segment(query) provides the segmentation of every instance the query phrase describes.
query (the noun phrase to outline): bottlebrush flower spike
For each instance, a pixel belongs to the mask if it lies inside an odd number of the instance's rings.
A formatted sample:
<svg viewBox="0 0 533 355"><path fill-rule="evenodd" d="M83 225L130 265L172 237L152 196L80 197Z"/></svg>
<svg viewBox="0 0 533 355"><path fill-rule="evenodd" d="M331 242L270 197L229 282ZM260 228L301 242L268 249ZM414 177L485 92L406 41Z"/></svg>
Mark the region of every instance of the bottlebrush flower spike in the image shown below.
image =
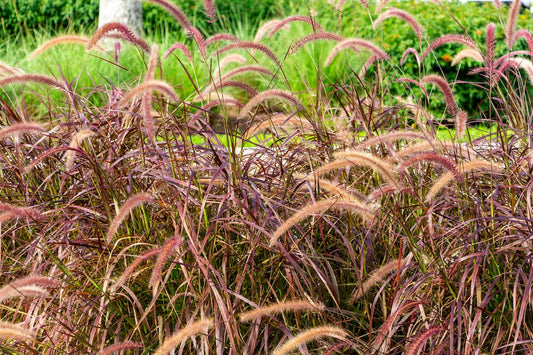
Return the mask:
<svg viewBox="0 0 533 355"><path fill-rule="evenodd" d="M39 55L43 52L50 48L60 44L80 44L86 46L89 41L89 37L76 35L61 35L50 39L44 43L32 52L29 56L29 58L34 58ZM98 47L96 48L102 50L102 48Z"/></svg>
<svg viewBox="0 0 533 355"><path fill-rule="evenodd" d="M276 89L271 89L262 92L253 97L244 107L239 115L238 119L242 118L250 112L254 106L255 106L269 98L279 98L289 102L295 106L299 111L304 111L303 104L291 93L287 91Z"/></svg>
<svg viewBox="0 0 533 355"><path fill-rule="evenodd" d="M129 197L120 208L112 222L108 230L106 237L106 243L111 243L113 237L121 223L134 208L142 204L147 203L153 201L153 197L147 193L140 193Z"/></svg>
<svg viewBox="0 0 533 355"><path fill-rule="evenodd" d="M201 54L205 59L206 55L206 47L205 42L199 30L191 24L184 12L177 6L171 2L167 0L148 0L152 3L156 4L160 6L171 14L178 22L183 28L188 35L192 36L197 44Z"/></svg>
<svg viewBox="0 0 533 355"><path fill-rule="evenodd" d="M433 41L427 49L422 53L421 60L423 61L431 51L447 43L457 43L465 45L473 49L477 49L475 42L470 38L462 35L454 34L449 34L441 37Z"/></svg>
<svg viewBox="0 0 533 355"><path fill-rule="evenodd" d="M505 33L506 43L509 49L512 49L515 29L516 28L516 24L520 10L521 6L521 0L514 0L509 10L506 24L505 29Z"/></svg>
<svg viewBox="0 0 533 355"><path fill-rule="evenodd" d="M296 51L306 44L312 41L321 40L332 40L338 42L342 41L343 37L334 33L328 32L317 32L306 36L297 41L291 46L290 53L291 54L295 53Z"/></svg>
<svg viewBox="0 0 533 355"><path fill-rule="evenodd" d="M166 59L169 57L172 52L178 49L182 51L188 60L192 65L193 61L193 60L190 52L186 46L184 44L180 43L175 43L168 49L163 58Z"/></svg>
<svg viewBox="0 0 533 355"><path fill-rule="evenodd" d="M239 38L231 34L225 33L221 33L213 35L205 40L205 45L208 46L217 42L224 41L236 42L240 41Z"/></svg>
<svg viewBox="0 0 533 355"><path fill-rule="evenodd" d="M279 19L273 19L263 24L256 32L253 42L257 43L269 32L279 23L282 21Z"/></svg>
<svg viewBox="0 0 533 355"><path fill-rule="evenodd" d="M315 30L318 32L322 32L323 30L312 18L308 16L298 15L293 15L281 20L277 23L275 25L268 33L268 37L270 37L274 35L277 31L284 27L288 24L295 21L304 22L310 24L313 28Z"/></svg>
<svg viewBox="0 0 533 355"><path fill-rule="evenodd" d="M402 65L404 65L405 62L407 57L409 54L413 54L414 55L417 62L417 65L420 66L421 62L420 57L418 51L414 48L408 48L403 54L400 63Z"/></svg>
<svg viewBox="0 0 533 355"><path fill-rule="evenodd" d="M325 337L331 337L342 340L346 340L349 336L349 333L345 330L339 327L335 326L323 326L319 327L316 327L303 331L299 333L294 337L285 342L283 345L273 351L272 355L285 355L290 353L300 345L304 344L317 339Z"/></svg>
<svg viewBox="0 0 533 355"><path fill-rule="evenodd" d="M206 14L209 19L209 22L215 22L216 20L216 9L215 5L214 0L204 0L204 6Z"/></svg>
<svg viewBox="0 0 533 355"><path fill-rule="evenodd" d="M453 95L452 90L448 82L444 78L440 76L435 74L431 74L423 77L420 82L423 84L431 83L439 87L445 98L447 108L451 115L455 115L457 111L458 107L456 103Z"/></svg>
<svg viewBox="0 0 533 355"><path fill-rule="evenodd" d="M463 50L456 54L451 64L452 66L456 66L461 60L468 58L472 59L481 63L483 63L484 59L481 53L477 50L469 48Z"/></svg>
<svg viewBox="0 0 533 355"><path fill-rule="evenodd" d="M239 318L241 322L249 322L263 316L267 315L271 315L278 314L282 312L291 311L323 311L325 307L322 303L316 302L311 302L307 300L296 300L292 301L286 301L273 304L267 306L263 306L247 312L241 314Z"/></svg>
<svg viewBox="0 0 533 355"><path fill-rule="evenodd" d="M515 32L513 38L513 45L519 38L523 38L525 39L532 56L533 56L533 36L528 30L522 29Z"/></svg>
<svg viewBox="0 0 533 355"><path fill-rule="evenodd" d="M380 59L388 59L389 55L383 50L370 41L358 38L349 38L351 39L346 39L340 42L332 49L325 62L324 65L327 66L329 65L341 50L348 49L357 50L361 49L365 49L370 51Z"/></svg>
<svg viewBox="0 0 533 355"><path fill-rule="evenodd" d="M398 18L407 22L414 30L416 35L419 42L420 43L423 31L422 27L419 23L413 16L406 12L406 11L394 8L391 8L383 13L374 21L373 25L373 29L376 30L379 25L385 20L391 18Z"/></svg>
<svg viewBox="0 0 533 355"><path fill-rule="evenodd" d="M216 51L212 56L217 58L221 54L227 51L235 49L246 49L257 50L263 52L267 56L279 67L281 67L281 63L275 54L269 48L264 45L258 43L245 41L239 41L241 42L234 43L224 47Z"/></svg>
<svg viewBox="0 0 533 355"><path fill-rule="evenodd" d="M106 24L99 28L97 30L89 40L86 45L87 51L93 48L101 38L107 35L111 32L115 32L119 34L120 38L128 41L133 44L138 46L144 50L145 52L150 53L150 46L146 42L136 35L134 33L129 27L121 23L116 22L112 22Z"/></svg>

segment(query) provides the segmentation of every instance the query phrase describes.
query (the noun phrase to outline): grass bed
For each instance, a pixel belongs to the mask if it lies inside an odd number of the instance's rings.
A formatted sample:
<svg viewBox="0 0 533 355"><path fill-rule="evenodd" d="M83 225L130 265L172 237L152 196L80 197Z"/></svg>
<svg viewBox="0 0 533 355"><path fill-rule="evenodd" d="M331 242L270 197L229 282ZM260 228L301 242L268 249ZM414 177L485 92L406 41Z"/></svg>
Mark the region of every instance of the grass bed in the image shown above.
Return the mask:
<svg viewBox="0 0 533 355"><path fill-rule="evenodd" d="M517 35L529 40L532 34L516 25L520 15L519 0L508 9L496 9L497 21L482 24L483 36L465 31L456 36L441 32L436 41L423 26L418 49L406 52L410 56L426 54L413 76L402 64L389 33L365 27L349 32L353 23L400 21L416 28L418 22L410 14L374 4L317 1L289 17L248 29L245 38L219 37L165 38L145 51L138 40L120 41L120 51L86 51L79 45L58 44L30 60L27 55L42 43L38 37L20 50L20 61L8 58L0 73L0 266L2 273L0 296L0 349L7 353L176 353L226 354L249 353L408 353L528 353L533 351L532 334L531 171L531 52L516 48ZM445 44L453 59L467 46L473 79L451 81L437 54ZM473 87L484 95L471 111L454 99L458 87ZM422 4L454 18L449 4ZM183 45L165 59L164 54L178 40ZM162 13L169 4L160 0L153 2Z"/></svg>

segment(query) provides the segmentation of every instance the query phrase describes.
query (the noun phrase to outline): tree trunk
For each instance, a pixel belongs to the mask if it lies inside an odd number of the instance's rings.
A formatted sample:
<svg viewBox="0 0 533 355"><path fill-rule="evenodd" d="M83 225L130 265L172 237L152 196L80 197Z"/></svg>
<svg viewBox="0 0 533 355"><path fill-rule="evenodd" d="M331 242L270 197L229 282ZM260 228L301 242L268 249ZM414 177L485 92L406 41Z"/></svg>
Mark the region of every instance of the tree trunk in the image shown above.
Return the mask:
<svg viewBox="0 0 533 355"><path fill-rule="evenodd" d="M142 2L138 0L100 0L99 15L99 27L111 22L119 22L126 25L137 34L142 34L143 30Z"/></svg>

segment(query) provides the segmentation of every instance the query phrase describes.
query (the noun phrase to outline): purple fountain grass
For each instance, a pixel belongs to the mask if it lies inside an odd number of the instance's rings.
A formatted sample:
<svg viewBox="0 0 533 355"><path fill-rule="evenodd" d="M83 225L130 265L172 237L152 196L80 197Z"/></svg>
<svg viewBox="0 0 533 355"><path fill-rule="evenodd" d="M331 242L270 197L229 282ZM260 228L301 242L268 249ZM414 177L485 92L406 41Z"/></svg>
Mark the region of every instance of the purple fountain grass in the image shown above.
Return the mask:
<svg viewBox="0 0 533 355"><path fill-rule="evenodd" d="M199 101L207 99L213 91L218 91L221 89L229 87L238 88L244 91L252 97L258 95L258 91L251 86L241 81L233 80L224 80L226 81L217 82L210 85L197 96L192 101Z"/></svg>
<svg viewBox="0 0 533 355"><path fill-rule="evenodd" d="M150 2L160 6L172 15L178 22L183 28L188 35L192 36L197 44L201 54L204 59L206 56L206 45L202 35L198 29L192 25L187 17L183 11L177 6L173 3L167 0L149 0Z"/></svg>
<svg viewBox="0 0 533 355"><path fill-rule="evenodd" d="M505 33L505 37L506 43L509 49L512 50L514 36L516 27L516 25L521 6L521 0L514 0L511 5L508 14L507 22L506 22L504 31Z"/></svg>
<svg viewBox="0 0 533 355"><path fill-rule="evenodd" d="M235 106L239 108L241 108L245 106L239 101L234 99L230 99L226 97L225 97L211 101L206 104L194 114L191 118L191 120L195 120L199 118L203 113L207 113L213 107L222 105L223 106Z"/></svg>
<svg viewBox="0 0 533 355"><path fill-rule="evenodd" d="M403 78L396 79L395 82L406 83L410 83L415 85L420 89L421 89L426 97L429 97L429 95L427 91L423 85L415 80L410 78L405 77Z"/></svg>
<svg viewBox="0 0 533 355"><path fill-rule="evenodd" d="M294 177L300 180L306 180L312 182L314 182L315 188L318 188L331 194L337 195L341 198L345 200L351 200L363 203L368 203L367 198L362 194L358 192L354 191L349 191L345 189L339 185L329 180L324 179L315 177L311 177L300 174L294 174Z"/></svg>
<svg viewBox="0 0 533 355"><path fill-rule="evenodd" d="M248 322L256 320L256 319L264 316L269 315L269 316L289 311L294 312L305 311L322 312L325 307L322 303L318 302L311 302L307 300L294 300L292 301L283 301L278 303L260 307L250 311L240 314L239 318L241 322Z"/></svg>
<svg viewBox="0 0 533 355"><path fill-rule="evenodd" d="M458 169L457 165L452 161L448 158L440 154L431 152L429 153L422 153L414 156L406 160L400 164L397 168L398 171L406 171L408 167L417 163L422 162L429 162L437 164L441 166L445 169L452 174L458 183L462 181L462 176Z"/></svg>
<svg viewBox="0 0 533 355"><path fill-rule="evenodd" d="M342 9L342 7L346 1L347 0L338 0L337 4L336 4L335 8L337 11L341 11ZM369 4L367 0L359 0L363 7L368 8Z"/></svg>
<svg viewBox="0 0 533 355"><path fill-rule="evenodd" d="M96 30L95 32L89 40L86 45L87 50L90 50L97 45L97 42L103 37L111 33L118 33L121 39L127 40L129 42L141 48L148 53L150 52L150 46L142 39L135 34L128 26L121 23L116 22L112 22L104 25Z"/></svg>
<svg viewBox="0 0 533 355"><path fill-rule="evenodd" d="M438 326L434 326L422 332L413 339L411 343L404 354L408 355L416 355L420 353L426 342L429 338L438 334L444 331L444 328L439 325Z"/></svg>
<svg viewBox="0 0 533 355"><path fill-rule="evenodd" d="M304 344L320 338L327 337L332 337L337 339L344 340L348 339L349 333L345 330L339 327L335 326L319 326L321 327L316 327L303 331L299 333L293 338L287 341L281 346L273 351L272 355L284 355L288 354L302 344Z"/></svg>
<svg viewBox="0 0 533 355"><path fill-rule="evenodd" d="M389 8L376 19L373 23L373 29L376 30L379 25L385 20L391 18L397 18L402 20L408 23L414 31L419 43L421 43L421 39L423 32L422 26L419 23L412 15L403 10L395 8Z"/></svg>
<svg viewBox="0 0 533 355"><path fill-rule="evenodd" d="M16 73L20 73L25 74L25 72L21 69L8 65L0 61L0 77L6 74L4 73L6 73L9 75L15 75Z"/></svg>
<svg viewBox="0 0 533 355"><path fill-rule="evenodd" d="M19 297L47 297L49 294L45 287L55 287L59 284L54 280L48 277L44 277L39 275L33 275L27 277L16 279L0 289L0 303L8 299Z"/></svg>
<svg viewBox="0 0 533 355"><path fill-rule="evenodd" d="M436 74L431 74L423 77L420 81L421 84L425 84L430 83L436 85L440 89L444 96L446 104L448 110L451 115L456 115L458 108L450 86L446 79Z"/></svg>
<svg viewBox="0 0 533 355"><path fill-rule="evenodd" d="M249 100L249 101L243 108L239 114L238 119L243 118L252 111L252 108L268 99L275 98L281 99L290 103L296 107L300 111L305 111L303 104L291 93L287 91L276 89L270 89L257 94Z"/></svg>
<svg viewBox="0 0 533 355"><path fill-rule="evenodd" d="M256 65L245 65L247 66L238 67L228 72L221 76L219 81L224 81L234 76L245 73L254 73L263 74L268 76L272 76L273 74L271 70L262 66ZM219 78L214 78L217 79Z"/></svg>
<svg viewBox="0 0 533 355"><path fill-rule="evenodd" d="M458 139L462 139L466 131L466 127L468 118L468 115L466 111L460 110L456 115L455 124L456 134L456 138Z"/></svg>
<svg viewBox="0 0 533 355"><path fill-rule="evenodd" d="M176 50L181 50L184 54L190 63L193 64L193 59L191 54L189 50L184 44L180 43L175 43L168 49L163 58L166 59Z"/></svg>
<svg viewBox="0 0 533 355"><path fill-rule="evenodd" d="M454 34L448 34L434 40L425 51L421 54L421 61L424 61L428 54L432 52L435 49L445 44L450 43L456 43L465 45L472 49L478 50L477 46L474 41L470 38L462 35Z"/></svg>
<svg viewBox="0 0 533 355"><path fill-rule="evenodd" d="M60 89L67 90L64 84L54 78L45 75L37 74L21 74L0 79L0 87L13 84L17 84L26 83L30 82L43 84Z"/></svg>
<svg viewBox="0 0 533 355"><path fill-rule="evenodd" d="M87 45L90 39L89 37L77 35L60 35L50 39L44 43L32 52L29 56L29 58L34 58L38 56L48 49L61 44L79 44L84 46L88 46ZM96 46L97 49L104 50L100 47Z"/></svg>
<svg viewBox="0 0 533 355"><path fill-rule="evenodd" d="M399 181L398 182L394 175L394 170L392 166L390 166L388 162L372 154L363 152L356 150L349 151L337 152L334 155L335 160L329 163L323 165L314 171L313 175L317 176L335 168L348 165L368 166L376 171L390 184L396 187L399 192L404 188Z"/></svg>
<svg viewBox="0 0 533 355"><path fill-rule="evenodd" d="M311 129L312 127L307 120L295 115L275 114L274 116L270 116L264 120L252 126L247 130L245 134L245 138L248 139L254 135L262 132L268 129L276 127L307 128Z"/></svg>
<svg viewBox="0 0 533 355"><path fill-rule="evenodd" d="M269 21L265 23L260 27L258 29L255 34L253 42L257 43L273 28L279 23L282 21L279 19L274 19Z"/></svg>
<svg viewBox="0 0 533 355"><path fill-rule="evenodd" d="M426 139L426 137L421 133L413 131L403 130L399 130L395 131L389 131L388 133L375 136L367 139L357 144L355 148L359 150L363 150L369 147L377 144L388 143L393 142L399 140L409 140Z"/></svg>
<svg viewBox="0 0 533 355"><path fill-rule="evenodd" d="M175 348L183 341L199 333L205 332L214 326L214 322L211 320L198 320L179 330L171 336L165 340L161 346L154 352L154 355L166 355Z"/></svg>
<svg viewBox="0 0 533 355"><path fill-rule="evenodd" d="M208 46L215 43L223 41L237 42L241 40L240 39L234 35L226 33L221 33L213 35L205 40L205 45Z"/></svg>
<svg viewBox="0 0 533 355"><path fill-rule="evenodd" d="M47 132L47 131L42 124L31 122L25 122L23 123L18 123L7 126L0 129L0 139L4 139L8 137L12 137L19 136L22 134L43 134Z"/></svg>
<svg viewBox="0 0 533 355"><path fill-rule="evenodd" d="M513 40L513 46L515 45L514 44L518 39L523 38L525 39L529 49L531 53L530 55L533 57L533 36L529 31L524 29L520 29L514 33Z"/></svg>
<svg viewBox="0 0 533 355"><path fill-rule="evenodd" d="M350 49L355 50L364 49L368 50L381 59L388 59L389 55L383 50L370 41L364 39L356 38L350 38L342 41L337 44L330 52L327 58L324 63L324 66L328 66L338 54L341 51L345 49Z"/></svg>
<svg viewBox="0 0 533 355"><path fill-rule="evenodd" d="M386 5L388 4L390 0L382 0L381 2L380 0L375 9L375 14L379 14L385 6Z"/></svg>
<svg viewBox="0 0 533 355"><path fill-rule="evenodd" d="M0 339L14 339L22 341L30 341L34 339L34 335L29 330L17 325L2 321L0 321Z"/></svg>
<svg viewBox="0 0 533 355"><path fill-rule="evenodd" d="M220 59L216 65L216 69L212 76L214 78L220 77L220 73L228 64L233 63L243 64L247 61L246 60L242 55L238 54L230 54Z"/></svg>
<svg viewBox="0 0 533 355"><path fill-rule="evenodd" d="M245 41L239 41L241 42L234 43L226 46L218 50L210 56L219 57L223 53L231 50L238 49L244 49L257 50L262 52L268 57L275 63L277 67L281 67L281 63L275 54L269 48L264 45L258 43Z"/></svg>
<svg viewBox="0 0 533 355"><path fill-rule="evenodd" d="M142 204L148 203L153 201L153 197L147 193L139 193L128 198L120 208L117 213L115 217L109 227L108 231L106 235L106 243L110 244L121 223L133 209Z"/></svg>
<svg viewBox="0 0 533 355"><path fill-rule="evenodd" d="M207 17L209 18L209 22L215 22L216 20L216 8L214 0L203 0L204 7Z"/></svg>
<svg viewBox="0 0 533 355"><path fill-rule="evenodd" d="M107 346L98 352L97 355L109 355L127 350L129 350L138 349L143 347L142 343L127 341Z"/></svg>
<svg viewBox="0 0 533 355"><path fill-rule="evenodd" d="M76 158L76 152L83 141L88 138L92 137L97 134L91 130L83 129L74 134L69 144L69 150L65 154L65 170L69 172L72 168L74 163L74 159Z"/></svg>
<svg viewBox="0 0 533 355"><path fill-rule="evenodd" d="M297 41L291 46L289 54L293 54L306 44L313 41L322 40L330 40L338 42L342 41L344 38L337 34L329 32L316 32L302 38Z"/></svg>
<svg viewBox="0 0 533 355"><path fill-rule="evenodd" d="M60 147L56 147L49 149L41 154L36 158L28 165L25 167L23 173L26 174L28 173L46 158L51 156L59 152L68 151L70 147L61 146Z"/></svg>
<svg viewBox="0 0 533 355"><path fill-rule="evenodd" d="M159 254L155 264L152 270L152 274L150 278L149 285L152 289L153 293L153 297L155 297L157 293L157 289L162 279L161 275L165 264L174 251L178 249L182 241L182 239L178 237L174 237L168 239L162 248Z"/></svg>
<svg viewBox="0 0 533 355"><path fill-rule="evenodd" d="M12 204L6 203L0 203L0 212L8 213L17 217L18 218L23 218L27 220L39 220L45 216L37 209L33 207L20 207Z"/></svg>
<svg viewBox="0 0 533 355"><path fill-rule="evenodd" d="M141 263L152 257L154 257L160 254L162 250L162 246L158 248L152 249L141 253L137 255L133 262L129 264L122 274L110 288L110 293L112 294L116 292L122 285L124 285L133 274L136 269L138 268Z"/></svg>
<svg viewBox="0 0 533 355"><path fill-rule="evenodd" d="M178 102L180 101L176 93L171 85L163 81L159 80L149 80L141 83L126 94L118 104L118 108L122 108L126 107L129 103L139 95L145 92L156 91L163 93L173 102Z"/></svg>
<svg viewBox="0 0 533 355"><path fill-rule="evenodd" d="M407 258L397 260L393 260L387 263L371 273L368 277L366 281L361 284L356 290L354 294L349 298L349 303L353 303L365 294L373 287L391 273L395 271L399 271L401 269L405 266L407 262Z"/></svg>
<svg viewBox="0 0 533 355"><path fill-rule="evenodd" d="M481 53L477 50L469 48L462 50L454 56L454 58L452 62L451 63L452 66L456 66L462 60L467 58L472 59L478 62L483 63L484 59Z"/></svg>
<svg viewBox="0 0 533 355"><path fill-rule="evenodd" d="M420 66L421 62L420 57L418 51L414 48L408 48L403 54L401 59L400 62L401 65L404 65L408 55L411 54L413 54L414 55L418 66Z"/></svg>
<svg viewBox="0 0 533 355"><path fill-rule="evenodd" d="M351 200L335 199L326 199L308 205L299 210L282 224L278 228L271 236L269 244L272 247L282 235L286 232L293 226L307 217L322 213L330 209L351 211L360 215L365 220L371 220L374 216L374 212L371 207L363 203Z"/></svg>
<svg viewBox="0 0 533 355"><path fill-rule="evenodd" d="M530 60L523 58L509 58L507 62L506 61L505 66L500 66L500 71L505 71L505 69L509 67L513 67L523 69L526 73L529 79L531 85L532 84L533 86L533 64Z"/></svg>
<svg viewBox="0 0 533 355"><path fill-rule="evenodd" d="M272 36L278 31L282 28L283 28L287 25L292 22L302 22L310 24L316 32L323 32L323 30L316 22L313 18L309 16L297 15L292 15L294 16L289 16L284 19L283 19L276 23L273 27L268 33L268 37Z"/></svg>
<svg viewBox="0 0 533 355"><path fill-rule="evenodd" d="M144 91L142 94L142 100L141 104L143 111L144 124L148 138L153 143L155 143L155 138L156 134L154 124L154 119L151 112L153 99L152 96L151 91ZM154 44L150 53L147 69L145 75L144 81L147 82L153 79L154 74L156 65L159 61L159 57L158 46Z"/></svg>
<svg viewBox="0 0 533 355"><path fill-rule="evenodd" d="M489 161L483 160L473 160L464 163L457 168L463 174L473 171L485 171L491 173L503 173L504 171L503 167L495 163ZM424 201L428 202L432 201L439 192L450 182L455 179L455 175L449 171L448 171L439 178L433 185L428 192Z"/></svg>
<svg viewBox="0 0 533 355"><path fill-rule="evenodd" d="M410 301L403 304L393 311L391 313L387 319L380 328L377 336L373 343L373 348L378 351L383 352L387 350L382 348L382 344L385 339L390 337L391 329L398 316L406 312L411 309L417 307L423 303L420 301Z"/></svg>
<svg viewBox="0 0 533 355"><path fill-rule="evenodd" d="M361 68L358 74L358 77L363 78L366 74L367 70L376 62L381 58L377 57L379 56L373 55L367 59Z"/></svg>

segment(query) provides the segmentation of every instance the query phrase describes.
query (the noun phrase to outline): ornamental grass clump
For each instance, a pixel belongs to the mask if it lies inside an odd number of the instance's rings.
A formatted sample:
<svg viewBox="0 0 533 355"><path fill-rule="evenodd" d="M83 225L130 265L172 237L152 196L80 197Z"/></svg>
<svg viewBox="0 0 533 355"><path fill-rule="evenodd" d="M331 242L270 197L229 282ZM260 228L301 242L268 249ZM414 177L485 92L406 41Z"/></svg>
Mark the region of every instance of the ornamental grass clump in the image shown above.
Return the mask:
<svg viewBox="0 0 533 355"><path fill-rule="evenodd" d="M282 3L276 16L247 21L246 3L203 1L186 8L171 0L147 0L146 34L155 33L149 18L160 16L176 25L162 37L133 34L127 26L114 23L86 33L37 37L26 45L26 53L15 59L7 54L0 67L0 349L12 354L100 354L123 353L190 354L323 353L328 354L531 353L532 276L532 167L531 30L516 0L510 7L432 2L408 2L325 1Z"/></svg>

